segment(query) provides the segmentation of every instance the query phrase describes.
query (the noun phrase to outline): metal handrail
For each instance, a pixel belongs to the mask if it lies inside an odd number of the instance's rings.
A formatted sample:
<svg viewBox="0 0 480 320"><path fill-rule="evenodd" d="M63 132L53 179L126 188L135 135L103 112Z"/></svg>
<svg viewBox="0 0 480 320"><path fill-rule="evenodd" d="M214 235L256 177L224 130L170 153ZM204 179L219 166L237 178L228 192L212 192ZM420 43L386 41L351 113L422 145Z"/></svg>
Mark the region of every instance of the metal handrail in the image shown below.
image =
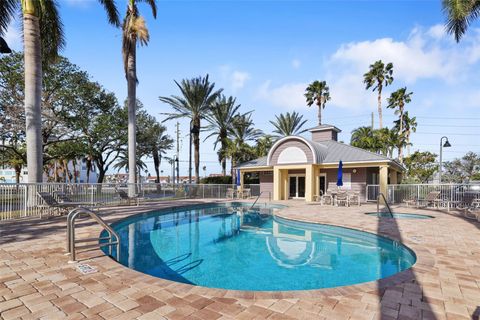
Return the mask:
<svg viewBox="0 0 480 320"><path fill-rule="evenodd" d="M271 193L268 191L262 191L257 197L253 204L252 205L249 209L250 211L253 208L258 201L261 196L264 192L268 192L269 194L269 203L271 200Z"/></svg>
<svg viewBox="0 0 480 320"><path fill-rule="evenodd" d="M378 214L380 210L379 209L379 203L380 197L382 197L389 212L391 216L392 217L393 217L393 213L390 207L384 194L383 193L379 193L377 197L377 212Z"/></svg>
<svg viewBox="0 0 480 320"><path fill-rule="evenodd" d="M76 218L81 214L87 214L107 231L108 235L109 236L96 239L96 238L83 239L83 242L89 241L100 240L108 240L108 242L102 243L98 247L109 246L109 255L112 256L112 246L116 245L117 254L116 258L118 262L120 259L120 238L114 229L109 226L98 214L91 210L83 207L77 207L69 212L67 219L67 251L71 256L69 263L73 263L76 261L75 222ZM115 242L112 238L112 234L116 238Z"/></svg>

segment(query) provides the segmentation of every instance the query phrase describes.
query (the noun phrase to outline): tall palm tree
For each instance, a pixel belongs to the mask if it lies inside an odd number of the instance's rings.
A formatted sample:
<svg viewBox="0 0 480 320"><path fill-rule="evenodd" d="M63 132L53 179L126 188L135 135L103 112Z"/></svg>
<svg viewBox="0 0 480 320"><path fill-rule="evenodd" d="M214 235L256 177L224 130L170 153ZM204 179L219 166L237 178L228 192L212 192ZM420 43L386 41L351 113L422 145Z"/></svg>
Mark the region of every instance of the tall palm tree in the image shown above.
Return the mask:
<svg viewBox="0 0 480 320"><path fill-rule="evenodd" d="M398 130L399 140L398 150L399 160L401 164L403 161L403 147L405 143L404 130L404 109L406 104L411 102L411 97L413 92L407 93L407 88L405 87L397 90L391 93L391 95L388 99L388 103L387 108L395 109L395 114L400 116L399 117Z"/></svg>
<svg viewBox="0 0 480 320"><path fill-rule="evenodd" d="M294 111L290 114L288 111L286 114L281 113L280 116L274 116L276 117L275 121L269 121L275 128L274 133L276 133L276 137L282 137L294 135L298 135L307 131L307 129L302 129L303 125L307 122L307 120L303 120L303 116L298 113Z"/></svg>
<svg viewBox="0 0 480 320"><path fill-rule="evenodd" d="M479 17L480 13L480 1L472 0L443 0L442 2L444 15L446 16L446 26L447 32L454 35L456 41L459 42L462 37L466 32L471 23Z"/></svg>
<svg viewBox="0 0 480 320"><path fill-rule="evenodd" d="M382 103L381 99L383 87L391 84L394 80L393 75L393 64L389 62L386 66L380 59L373 64L370 65L368 72L364 74L364 82L366 86L366 90L373 88L372 91L377 90L378 94L378 105L379 125L380 130L383 128Z"/></svg>
<svg viewBox="0 0 480 320"><path fill-rule="evenodd" d="M407 153L409 157L410 155L410 148L411 144L410 140L410 136L412 132L416 132L417 124L416 117L414 117L410 118L407 110L404 114L403 117L403 126L405 142L407 147ZM396 120L395 122L394 120L395 126L395 128L398 132L400 129L400 120Z"/></svg>
<svg viewBox="0 0 480 320"><path fill-rule="evenodd" d="M189 118L191 131L193 138L196 183L200 182L199 168L200 158L200 138L201 120L205 118L210 111L214 102L221 93L223 89L214 91L215 83L210 83L208 74L204 77L199 77L191 79L185 79L180 82L174 81L181 93L181 96L159 97L160 101L169 104L173 109L174 113L163 113L168 116L164 121L181 118Z"/></svg>
<svg viewBox="0 0 480 320"><path fill-rule="evenodd" d="M160 174L159 170L162 158L166 151L173 148L173 140L166 132L166 127L162 125L158 124L152 129L156 132L153 133L157 138L152 145L152 154L156 175L156 183L160 183Z"/></svg>
<svg viewBox="0 0 480 320"><path fill-rule="evenodd" d="M41 117L42 68L42 63L48 63L54 61L58 55L58 51L64 47L65 43L63 32L63 25L61 21L56 0L0 0L0 36L4 35L6 30L18 9L21 9L23 20L25 87L26 138L28 178L29 182L42 182L43 157L42 150L41 128L42 124ZM106 10L110 23L119 26L118 12L115 6L114 0L99 0Z"/></svg>
<svg viewBox="0 0 480 320"><path fill-rule="evenodd" d="M149 33L144 19L139 13L137 6L137 0L128 0L126 15L123 21L122 28L123 33L122 40L122 50L124 69L126 75L128 91L128 143L129 175L128 181L132 186L136 181L136 91L136 86L138 82L136 71L136 47L138 42L142 45L147 45L149 41ZM144 0L150 5L154 19L156 17L157 10L155 0ZM134 187L129 188L129 193L135 193Z"/></svg>
<svg viewBox="0 0 480 320"><path fill-rule="evenodd" d="M255 148L256 156L258 157L262 157L266 156L273 145L275 141L273 140L271 135L263 135L262 137L258 139Z"/></svg>
<svg viewBox="0 0 480 320"><path fill-rule="evenodd" d="M210 113L207 114L206 119L209 123L207 130L212 132L205 139L205 140L212 136L216 136L216 139L214 143L214 148L216 148L218 143L220 143L220 148L218 151L219 161L222 167L222 175L226 177L226 152L228 141L228 132L232 125L232 122L240 107L240 104L236 104L236 99L232 96L228 97L221 95L213 102Z"/></svg>
<svg viewBox="0 0 480 320"><path fill-rule="evenodd" d="M238 162L248 161L255 157L255 150L247 142L257 140L263 133L260 129L256 129L250 114L236 115L232 122L232 126L229 131L230 141L227 148L227 153L231 160L232 176L234 180L236 177L234 170Z"/></svg>
<svg viewBox="0 0 480 320"><path fill-rule="evenodd" d="M307 104L309 107L315 104L318 106L318 124L321 125L322 121L322 117L321 113L324 108L326 103L330 98L329 87L327 86L326 81L315 81L309 85L306 89L305 95Z"/></svg>

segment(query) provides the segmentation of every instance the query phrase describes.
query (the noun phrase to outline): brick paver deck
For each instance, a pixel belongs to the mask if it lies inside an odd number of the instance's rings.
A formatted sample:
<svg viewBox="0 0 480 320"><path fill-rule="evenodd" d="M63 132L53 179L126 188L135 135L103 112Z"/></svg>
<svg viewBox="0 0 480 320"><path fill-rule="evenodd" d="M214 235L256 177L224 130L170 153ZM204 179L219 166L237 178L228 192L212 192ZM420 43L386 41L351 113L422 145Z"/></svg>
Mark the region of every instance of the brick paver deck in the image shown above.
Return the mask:
<svg viewBox="0 0 480 320"><path fill-rule="evenodd" d="M478 319L480 315L480 224L451 214L422 210L422 213L433 215L436 219L424 220L380 219L363 214L376 210L372 205L347 208L328 207L291 201L284 203L290 206L278 213L285 218L338 225L376 233L401 241L415 251L418 259L413 268L383 280L358 285L319 290L283 292L255 292L212 289L177 283L149 276L127 268L106 257L98 250L79 254L79 258L98 269L96 273L84 275L78 272L74 264L68 264L68 258L65 254L65 216L41 220L31 219L0 224L0 318L5 319L197 319L461 319ZM193 202L164 202L147 206L112 208L105 211L104 217L109 223L132 214L166 206L181 205ZM100 228L89 220L79 220L78 238L98 236ZM400 212L419 212L411 208L401 208Z"/></svg>

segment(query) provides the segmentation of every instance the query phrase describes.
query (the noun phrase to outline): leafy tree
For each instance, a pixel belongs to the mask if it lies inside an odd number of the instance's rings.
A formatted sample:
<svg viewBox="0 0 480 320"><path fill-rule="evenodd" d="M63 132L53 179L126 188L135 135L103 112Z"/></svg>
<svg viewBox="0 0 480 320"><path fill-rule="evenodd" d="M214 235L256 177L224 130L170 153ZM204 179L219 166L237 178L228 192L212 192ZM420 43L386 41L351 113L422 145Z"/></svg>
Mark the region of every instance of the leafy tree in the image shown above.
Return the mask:
<svg viewBox="0 0 480 320"><path fill-rule="evenodd" d="M160 101L169 104L173 109L174 113L164 113L168 116L164 121L181 118L190 118L190 123L191 133L193 137L195 172L196 182L200 183L200 138L201 120L205 118L210 112L215 101L221 93L223 89L214 91L215 83L210 83L208 74L204 77L199 77L191 79L183 79L181 83L175 82L181 93L181 96L159 97Z"/></svg>
<svg viewBox="0 0 480 320"><path fill-rule="evenodd" d="M450 182L468 182L475 179L476 175L480 173L480 155L470 151L461 158L458 158L444 164L445 173L442 174L442 180Z"/></svg>
<svg viewBox="0 0 480 320"><path fill-rule="evenodd" d="M6 145L4 144L0 145L0 151L1 155L0 160L0 165L10 167L14 169L15 173L15 180L17 184L20 183L20 178L22 169L26 166L26 152L25 143L21 143L21 144L13 146Z"/></svg>
<svg viewBox="0 0 480 320"><path fill-rule="evenodd" d="M322 114L321 116L322 109L324 109L327 101L331 100L330 99L329 87L327 85L326 81L313 81L306 89L305 95L307 104L309 107L315 104L318 106L318 125L322 125Z"/></svg>
<svg viewBox="0 0 480 320"><path fill-rule="evenodd" d="M442 0L444 14L446 17L446 26L447 32L454 35L456 41L459 42L462 37L466 32L468 28L473 21L477 19L480 13L480 2L475 0Z"/></svg>
<svg viewBox="0 0 480 320"><path fill-rule="evenodd" d="M248 142L257 140L262 135L262 131L254 127L254 124L250 114L246 114L244 115L236 115L233 121L232 127L229 131L230 140L227 149L227 154L231 159L232 177L236 177L234 170L237 163L248 161L253 159L256 157L254 148L249 145Z"/></svg>
<svg viewBox="0 0 480 320"><path fill-rule="evenodd" d="M207 114L206 119L209 123L206 129L212 132L204 140L216 135L216 139L214 143L214 148L216 148L218 143L220 143L220 148L218 152L219 161L222 167L222 175L226 177L226 161L227 159L226 152L228 141L228 132L232 125L233 120L241 105L236 103L236 99L232 96L228 97L221 95L213 102L210 113Z"/></svg>
<svg viewBox="0 0 480 320"><path fill-rule="evenodd" d="M403 137L407 147L407 153L409 157L410 155L410 145L411 147L410 137L412 132L416 132L417 124L416 117L414 117L410 118L407 110L404 114L403 117L403 133L404 131ZM400 132L400 120L393 121L395 125L394 128L398 132Z"/></svg>
<svg viewBox="0 0 480 320"><path fill-rule="evenodd" d="M14 17L18 9L21 10L23 21L24 56L25 70L25 91L24 100L26 127L26 147L29 182L42 182L43 155L42 151L41 134L42 129L41 108L42 80L42 64L46 65L54 61L57 57L58 51L64 47L65 43L63 32L63 27L55 0L2 0L0 4L0 36L4 35L10 22ZM113 0L99 0L106 9L110 23L118 24L118 17Z"/></svg>
<svg viewBox="0 0 480 320"><path fill-rule="evenodd" d="M382 129L383 127L382 104L381 98L382 94L383 87L391 84L394 80L393 75L393 64L389 62L386 66L380 59L373 64L370 65L368 72L364 74L364 82L366 86L366 90L372 88L373 91L377 90L378 94L378 106L379 124L379 128Z"/></svg>
<svg viewBox="0 0 480 320"><path fill-rule="evenodd" d="M423 152L417 151L404 159L404 164L407 169L407 177L406 182L426 183L431 180L434 174L438 170L438 166L436 160L437 155L433 153L427 151Z"/></svg>
<svg viewBox="0 0 480 320"><path fill-rule="evenodd" d="M353 130L350 143L353 146L367 150L371 152L378 153L382 154L386 156L393 157L393 149L397 146L398 142L397 140L398 136L396 130L390 130L389 128L385 128L373 130L368 126L363 126L365 127L360 127Z"/></svg>
<svg viewBox="0 0 480 320"><path fill-rule="evenodd" d="M407 143L405 131L404 110L406 104L411 102L411 97L413 92L407 93L407 88L405 87L392 92L390 97L388 99L388 103L387 108L395 109L395 114L399 116L398 127L398 156L400 163L403 163L403 148Z"/></svg>
<svg viewBox="0 0 480 320"><path fill-rule="evenodd" d="M123 35L122 38L122 45L123 63L127 81L128 91L128 156L130 160L130 169L128 182L132 184L136 183L136 168L135 164L137 160L136 151L136 86L138 82L136 71L136 47L138 42L142 45L147 45L149 41L149 33L143 17L139 13L137 6L137 0L128 0L127 5L127 11L122 26ZM157 10L155 0L146 0L152 11L153 16L155 19ZM134 193L134 189L129 189L129 193Z"/></svg>
<svg viewBox="0 0 480 320"><path fill-rule="evenodd" d="M255 152L257 157L262 157L267 156L269 151L273 145L274 143L273 137L270 135L265 135L260 138L257 141L255 148Z"/></svg>
<svg viewBox="0 0 480 320"><path fill-rule="evenodd" d="M281 113L280 116L274 116L276 117L275 121L269 121L274 126L275 130L273 131L277 137L282 137L294 135L298 135L307 131L307 129L301 129L308 120L303 120L303 116L298 113L294 111L290 114L288 111L286 114Z"/></svg>
<svg viewBox="0 0 480 320"><path fill-rule="evenodd" d="M142 110L138 112L137 139L138 154L140 158L146 156L150 156L153 158L156 177L156 183L160 183L160 166L162 158L166 151L172 149L173 145L173 140L166 132L166 127L161 124L152 116Z"/></svg>

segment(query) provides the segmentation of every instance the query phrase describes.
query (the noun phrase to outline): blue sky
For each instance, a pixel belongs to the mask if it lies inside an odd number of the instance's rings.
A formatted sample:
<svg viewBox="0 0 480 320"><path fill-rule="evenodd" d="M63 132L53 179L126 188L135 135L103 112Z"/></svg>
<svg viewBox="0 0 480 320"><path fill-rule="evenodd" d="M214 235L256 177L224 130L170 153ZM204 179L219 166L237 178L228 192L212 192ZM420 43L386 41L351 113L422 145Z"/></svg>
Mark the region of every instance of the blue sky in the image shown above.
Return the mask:
<svg viewBox="0 0 480 320"><path fill-rule="evenodd" d="M447 135L453 145L443 153L446 160L461 156L469 150L480 153L480 102L480 30L475 23L459 45L444 33L440 1L158 1L158 18L154 20L147 6L140 4L140 11L146 19L151 38L150 45L138 49L138 96L151 114L162 120L160 113L170 111L169 107L158 100L158 96L166 96L178 93L173 81L208 73L217 86L225 89L225 94L236 96L244 111L254 110L253 116L257 127L268 133L273 129L269 121L282 112L297 111L304 115L310 127L316 124L316 109L306 107L302 93L307 84L314 80L326 80L330 86L332 99L324 111L324 123L334 124L343 130L339 139L349 143L351 130L358 126L370 124L370 114L375 111L375 125L379 125L376 110L376 94L365 90L361 79L370 64L379 59L394 64L394 84L385 90L384 99L394 90L404 86L414 93L412 102L406 107L410 114L416 116L419 124L417 131L412 137L413 149L428 150L438 153L440 136ZM60 0L68 45L62 54L88 72L108 89L115 92L121 102L126 97L126 86L121 59L121 31L108 25L98 2L93 0ZM201 147L201 166L207 166L207 174L220 171L212 141L207 140ZM188 161L188 122L181 121L182 142L181 161ZM13 27L6 36L14 48L22 49L18 34ZM384 109L384 123L389 126L395 118L393 111ZM181 162L181 175L187 174L188 162ZM125 1L117 1L122 15L126 6ZM166 123L173 137L175 122ZM166 163L161 167L167 175L171 171Z"/></svg>

